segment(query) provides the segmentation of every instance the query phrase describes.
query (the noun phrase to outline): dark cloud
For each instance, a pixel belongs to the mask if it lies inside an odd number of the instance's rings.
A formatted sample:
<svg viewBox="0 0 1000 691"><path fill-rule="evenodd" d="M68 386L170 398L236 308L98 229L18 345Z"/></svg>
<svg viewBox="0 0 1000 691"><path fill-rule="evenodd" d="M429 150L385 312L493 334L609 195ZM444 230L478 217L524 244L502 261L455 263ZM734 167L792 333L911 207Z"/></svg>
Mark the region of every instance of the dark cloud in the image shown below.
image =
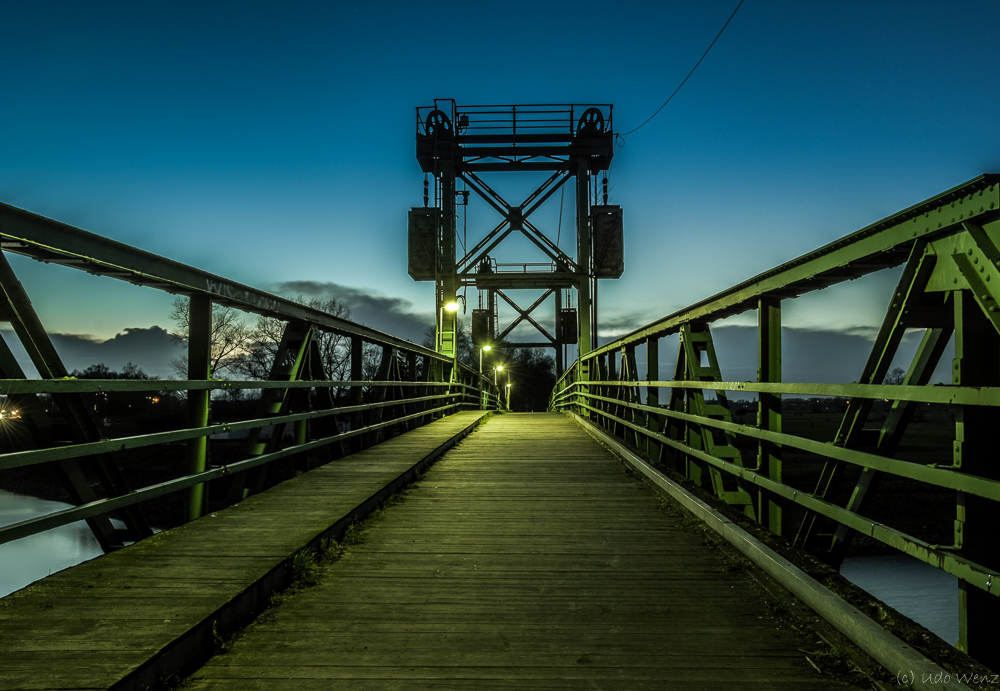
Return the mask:
<svg viewBox="0 0 1000 691"><path fill-rule="evenodd" d="M53 333L49 335L67 370L83 369L94 364L103 363L113 370L120 370L128 361L140 367L150 376L170 377L173 373L168 363L182 354L182 349L164 328L157 326L146 328L128 328L111 339L102 341L87 335ZM37 373L19 340L12 331L4 330L0 333L29 377L36 377Z"/></svg>
<svg viewBox="0 0 1000 691"><path fill-rule="evenodd" d="M653 316L647 311L633 311L635 312L606 314L602 312L599 315L599 336L601 342L607 342L625 335L642 327L657 319L659 315Z"/></svg>
<svg viewBox="0 0 1000 691"><path fill-rule="evenodd" d="M864 328L842 330L825 330L798 328L783 328L782 333L782 380L786 382L813 383L848 383L858 381L872 349L877 330ZM716 348L725 375L733 381L756 380L757 356L757 328L749 326L723 326L713 331ZM923 334L913 331L904 337L892 365L908 369ZM950 381L952 353L948 350L943 356L932 377L931 382Z"/></svg>
<svg viewBox="0 0 1000 691"><path fill-rule="evenodd" d="M328 299L333 298L346 304L351 310L350 320L417 343L422 343L427 327L435 325L435 318L432 313L417 311L411 302L401 298L391 297L330 282L300 281L288 281L275 285L273 291L283 296Z"/></svg>
<svg viewBox="0 0 1000 691"><path fill-rule="evenodd" d="M851 383L859 380L873 345L875 330L864 328L841 330L824 330L786 327L782 331L782 380L787 383ZM755 381L757 377L758 342L756 326L721 325L712 329L713 339L723 377L729 381ZM660 366L660 378L664 380L672 378L679 345L677 334L661 339L659 348ZM891 366L909 367L922 334L914 332L906 334ZM950 382L952 351L950 347L944 354L931 379L932 382ZM640 346L635 353L641 377L646 375L646 359L645 348ZM601 339L603 345L610 340Z"/></svg>

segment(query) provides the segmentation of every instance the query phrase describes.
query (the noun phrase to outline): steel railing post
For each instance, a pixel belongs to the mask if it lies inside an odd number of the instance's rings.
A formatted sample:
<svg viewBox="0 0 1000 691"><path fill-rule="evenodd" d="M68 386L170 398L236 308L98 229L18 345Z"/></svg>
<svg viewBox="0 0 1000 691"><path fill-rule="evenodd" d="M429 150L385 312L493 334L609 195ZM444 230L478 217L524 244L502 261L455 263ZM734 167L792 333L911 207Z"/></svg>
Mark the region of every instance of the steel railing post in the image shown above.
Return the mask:
<svg viewBox="0 0 1000 691"><path fill-rule="evenodd" d="M779 383L781 379L781 306L779 298L766 297L759 299L758 312L758 382ZM781 410L781 396L768 393L758 393L758 426L761 430L780 433L782 429ZM781 446L762 439L758 444L758 472L776 482L782 482ZM782 508L768 492L760 490L758 494L758 519L772 532L778 535L782 534Z"/></svg>
<svg viewBox="0 0 1000 691"><path fill-rule="evenodd" d="M963 290L954 292L955 328L955 358L953 364L953 385L981 387L1000 385L1000 335L984 314L971 291ZM1000 467L997 463L995 434L1000 424L1000 408L973 405L957 406L955 418L954 466L965 473L994 480L1000 479ZM1000 598L960 578L959 583L959 647L985 665L994 669L1000 668L1000 631L996 624L1000 617ZM991 570L1000 567L996 537L996 502L965 492L957 492L956 544L961 545L960 556Z"/></svg>
<svg viewBox="0 0 1000 691"><path fill-rule="evenodd" d="M188 380L210 380L211 374L212 301L207 297L200 294L189 297L188 374ZM211 390L187 390L188 427L195 428L208 426ZM206 468L209 438L204 436L187 441L187 473L192 474L204 472ZM203 483L192 486L187 492L187 517L189 521L199 518L203 513L205 502L205 488Z"/></svg>
<svg viewBox="0 0 1000 691"><path fill-rule="evenodd" d="M648 337L646 341L647 369L647 382L659 381L659 352L658 345L660 340L656 337ZM646 405L659 409L659 388L650 386L647 388ZM659 443L647 436L645 445L646 453L652 458L659 459ZM653 414L646 414L646 428L651 431L660 432L660 422L659 417Z"/></svg>

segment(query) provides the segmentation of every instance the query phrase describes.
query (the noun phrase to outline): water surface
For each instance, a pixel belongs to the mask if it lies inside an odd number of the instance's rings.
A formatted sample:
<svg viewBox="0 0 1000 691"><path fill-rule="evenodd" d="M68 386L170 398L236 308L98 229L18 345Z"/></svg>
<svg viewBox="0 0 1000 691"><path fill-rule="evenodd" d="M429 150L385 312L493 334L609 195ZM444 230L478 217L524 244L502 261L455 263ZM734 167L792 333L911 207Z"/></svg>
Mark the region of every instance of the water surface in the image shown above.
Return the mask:
<svg viewBox="0 0 1000 691"><path fill-rule="evenodd" d="M954 576L905 554L847 558L840 569L843 576L898 611L922 625L952 645L958 642L958 579Z"/></svg>
<svg viewBox="0 0 1000 691"><path fill-rule="evenodd" d="M82 520L58 528L0 545L0 597L7 595L39 579L102 554L101 548L86 523ZM65 503L14 494L0 489L0 527L72 507Z"/></svg>

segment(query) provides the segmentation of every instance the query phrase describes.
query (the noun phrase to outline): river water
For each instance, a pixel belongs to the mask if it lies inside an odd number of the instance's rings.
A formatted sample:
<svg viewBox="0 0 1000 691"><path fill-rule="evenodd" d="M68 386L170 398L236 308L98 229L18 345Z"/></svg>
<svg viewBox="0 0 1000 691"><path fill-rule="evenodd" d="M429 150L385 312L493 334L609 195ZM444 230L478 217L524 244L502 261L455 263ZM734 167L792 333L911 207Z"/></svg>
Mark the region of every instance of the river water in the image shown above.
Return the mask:
<svg viewBox="0 0 1000 691"><path fill-rule="evenodd" d="M954 576L905 554L881 555L845 559L841 569L841 574L891 607L922 625L952 645L957 643L959 636L958 611L958 579Z"/></svg>
<svg viewBox="0 0 1000 691"><path fill-rule="evenodd" d="M85 522L79 521L43 533L0 545L0 596L6 595L43 577L100 555L102 550ZM0 527L70 507L67 504L18 495L0 489Z"/></svg>
<svg viewBox="0 0 1000 691"><path fill-rule="evenodd" d="M955 577L908 556L896 555L852 558L845 560L841 571L844 576L890 606L926 627L951 644L958 641L958 589ZM0 597L19 589L42 577L100 555L100 547L83 520L62 527L0 546ZM0 489L0 527L66 508L67 504L18 495Z"/></svg>

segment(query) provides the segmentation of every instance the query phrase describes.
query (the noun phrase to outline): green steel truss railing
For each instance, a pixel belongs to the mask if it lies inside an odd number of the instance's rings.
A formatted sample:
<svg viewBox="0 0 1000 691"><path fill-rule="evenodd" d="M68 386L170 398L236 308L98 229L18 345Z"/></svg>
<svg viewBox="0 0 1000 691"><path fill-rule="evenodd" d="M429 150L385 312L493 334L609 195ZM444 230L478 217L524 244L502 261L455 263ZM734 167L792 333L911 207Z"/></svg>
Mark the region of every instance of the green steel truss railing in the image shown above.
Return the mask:
<svg viewBox="0 0 1000 691"><path fill-rule="evenodd" d="M1000 511L1000 473L995 432L1000 429L1000 174L982 176L637 330L584 355L560 377L552 394L552 409L577 412L631 444L668 469L676 471L767 528L838 566L856 534L862 534L958 576L960 587L960 647L990 666L1000 667L1000 647L995 624L1000 618L1000 557L995 535ZM903 272L857 384L781 384L781 303L806 293L902 263ZM751 310L757 311L758 382L724 382L712 338L711 323ZM782 396L843 397L839 429L820 440L783 428ZM895 457L905 432L927 433L926 410L936 410L951 424L950 443L936 458L909 460ZM938 533L953 535L947 544L935 544L902 527L927 495L952 508L923 517L941 522ZM883 384L906 330L922 332L924 336L901 385ZM913 492L909 505L885 519L886 496L877 489L886 476L904 479L895 491ZM678 333L678 350L671 380L660 377L660 338ZM955 345L951 384L934 386L929 382L950 341ZM752 400L753 422L740 421L728 399L736 392ZM644 379L637 369L643 359L648 367Z"/></svg>
<svg viewBox="0 0 1000 691"><path fill-rule="evenodd" d="M29 380L6 342L0 341L0 472L56 472L76 506L0 529L0 544L85 518L104 550L112 550L153 533L143 511L149 500L184 491L187 520L269 486L280 460L295 473L366 447L447 414L466 408L498 407L497 388L477 372L430 349L301 304L232 281L0 203L0 320L9 323L41 377ZM16 253L189 297L188 379L184 380L89 380L70 377L4 252ZM284 327L268 379L252 381L212 380L209 374L213 303L280 320ZM183 391L173 429L108 438L84 396L161 395ZM125 454L140 465L155 450L163 451L172 462L171 477L136 488L126 482L119 461ZM350 380L331 380L317 343L324 332L340 335ZM224 421L210 422L213 392L231 393L240 389L260 394ZM240 441L222 439L234 433L246 434ZM125 524L122 529L111 522L114 516Z"/></svg>

